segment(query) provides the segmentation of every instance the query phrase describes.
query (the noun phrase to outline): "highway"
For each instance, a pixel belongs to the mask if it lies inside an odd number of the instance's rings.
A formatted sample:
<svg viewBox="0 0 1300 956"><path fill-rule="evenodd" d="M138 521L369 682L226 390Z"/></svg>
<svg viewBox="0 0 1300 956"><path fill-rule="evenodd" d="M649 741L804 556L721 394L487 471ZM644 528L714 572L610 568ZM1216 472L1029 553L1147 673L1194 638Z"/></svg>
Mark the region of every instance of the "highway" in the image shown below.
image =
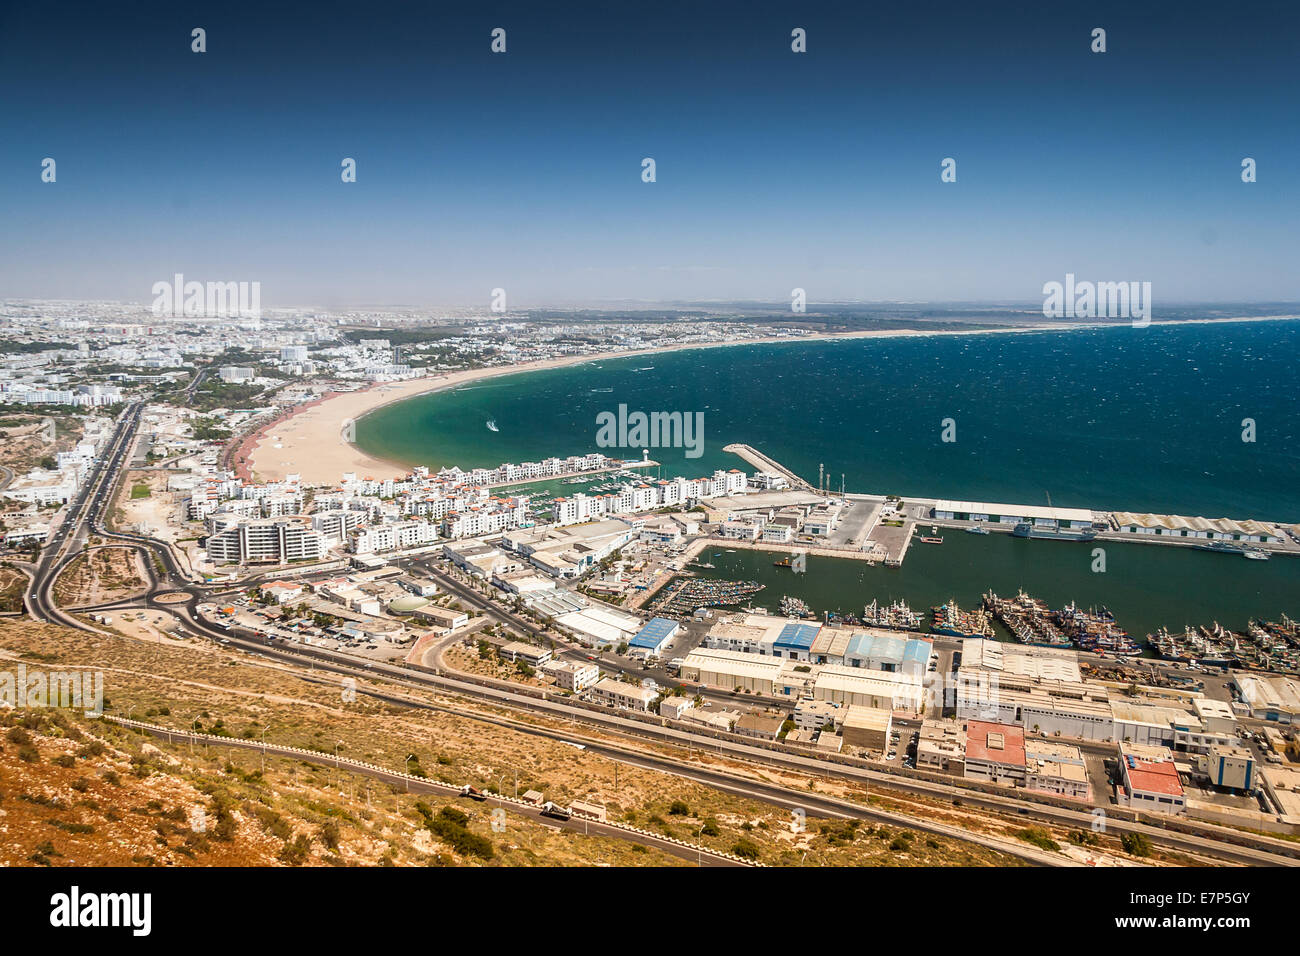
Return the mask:
<svg viewBox="0 0 1300 956"><path fill-rule="evenodd" d="M113 490L132 447L142 408L141 402L134 402L127 406L104 451L94 464L88 477L75 497L67 506L67 513L54 536L34 564L34 572L23 600L29 614L36 620L84 628L83 624L60 610L53 599L53 584L60 572L83 552L90 534L102 527L102 516L113 500Z"/></svg>

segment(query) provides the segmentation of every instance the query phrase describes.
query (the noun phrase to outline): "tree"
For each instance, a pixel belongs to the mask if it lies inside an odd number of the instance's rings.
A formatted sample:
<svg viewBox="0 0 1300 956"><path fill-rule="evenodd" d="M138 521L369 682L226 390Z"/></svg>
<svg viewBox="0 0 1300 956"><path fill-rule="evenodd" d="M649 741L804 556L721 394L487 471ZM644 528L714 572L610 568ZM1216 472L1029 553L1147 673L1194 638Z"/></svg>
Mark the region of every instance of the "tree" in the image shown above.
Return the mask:
<svg viewBox="0 0 1300 956"><path fill-rule="evenodd" d="M1149 839L1143 833L1126 833L1121 835L1121 844L1125 852L1137 857L1145 857L1150 855L1152 847Z"/></svg>

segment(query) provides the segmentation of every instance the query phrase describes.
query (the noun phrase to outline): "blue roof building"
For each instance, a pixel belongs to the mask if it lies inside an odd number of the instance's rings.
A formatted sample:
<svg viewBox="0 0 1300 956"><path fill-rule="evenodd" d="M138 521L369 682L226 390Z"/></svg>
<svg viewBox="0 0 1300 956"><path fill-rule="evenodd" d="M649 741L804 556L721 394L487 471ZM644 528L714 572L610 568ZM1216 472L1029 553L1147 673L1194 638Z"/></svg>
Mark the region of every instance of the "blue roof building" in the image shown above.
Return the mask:
<svg viewBox="0 0 1300 956"><path fill-rule="evenodd" d="M773 655L777 657L802 660L808 660L811 647L821 628L821 624L794 622L790 622L783 627L773 645Z"/></svg>
<svg viewBox="0 0 1300 956"><path fill-rule="evenodd" d="M652 618L629 642L629 649L642 651L650 655L657 654L660 649L675 637L679 630L679 624L675 621L663 618Z"/></svg>

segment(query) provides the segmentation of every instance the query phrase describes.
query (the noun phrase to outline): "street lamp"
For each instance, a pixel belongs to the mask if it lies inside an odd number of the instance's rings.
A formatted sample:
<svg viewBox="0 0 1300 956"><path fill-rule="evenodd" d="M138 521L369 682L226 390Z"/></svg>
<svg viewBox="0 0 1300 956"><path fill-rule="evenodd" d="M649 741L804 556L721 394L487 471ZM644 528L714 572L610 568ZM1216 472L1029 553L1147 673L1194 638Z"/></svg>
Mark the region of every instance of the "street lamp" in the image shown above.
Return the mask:
<svg viewBox="0 0 1300 956"><path fill-rule="evenodd" d="M697 868L702 868L702 834L707 822L703 822L697 834Z"/></svg>
<svg viewBox="0 0 1300 956"><path fill-rule="evenodd" d="M265 738L266 734L269 729L269 725L265 727L261 733L262 748L261 757L261 769L264 776L265 770L265 763L266 743Z"/></svg>

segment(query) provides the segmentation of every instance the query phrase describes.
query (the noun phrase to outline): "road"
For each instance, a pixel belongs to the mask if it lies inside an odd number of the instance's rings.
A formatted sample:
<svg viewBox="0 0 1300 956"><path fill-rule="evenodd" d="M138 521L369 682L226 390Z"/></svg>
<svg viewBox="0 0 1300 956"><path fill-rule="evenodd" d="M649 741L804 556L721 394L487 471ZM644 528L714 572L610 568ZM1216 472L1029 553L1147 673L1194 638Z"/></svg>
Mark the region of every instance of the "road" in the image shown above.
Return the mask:
<svg viewBox="0 0 1300 956"><path fill-rule="evenodd" d="M720 867L739 867L747 864L699 845L684 846L680 843L642 830L576 817L564 820L544 815L540 807L486 795L485 805L502 808L548 827L589 835L610 837L658 849L701 866ZM358 774L402 788L412 794L427 794L456 798L463 797L459 787L419 778L335 755L317 754L308 758L321 765ZM170 743L195 743L205 746L221 746L302 760L304 756L301 749L254 741L246 741L181 731L136 721L110 717L116 723L139 728Z"/></svg>

